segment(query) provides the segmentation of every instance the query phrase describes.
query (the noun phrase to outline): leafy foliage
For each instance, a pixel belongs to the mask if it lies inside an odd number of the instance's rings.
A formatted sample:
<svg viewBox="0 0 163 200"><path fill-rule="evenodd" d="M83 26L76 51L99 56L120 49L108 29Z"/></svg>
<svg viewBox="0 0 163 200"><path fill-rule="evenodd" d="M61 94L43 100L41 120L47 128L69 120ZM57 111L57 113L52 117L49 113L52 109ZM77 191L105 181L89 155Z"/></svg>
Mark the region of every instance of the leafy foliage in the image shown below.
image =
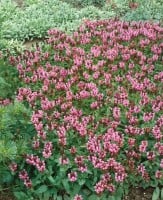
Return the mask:
<svg viewBox="0 0 163 200"><path fill-rule="evenodd" d="M56 0L50 0L46 1L40 1L29 6L22 10L16 13L13 18L5 21L2 25L2 33L4 38L11 39L26 40L24 39L39 38L47 36L47 30L54 27L71 32L77 28L82 21L83 18L97 19L98 18L106 18L116 15L111 10L111 14L107 11L98 9L94 7L89 7L79 10L73 7L66 3Z"/></svg>
<svg viewBox="0 0 163 200"><path fill-rule="evenodd" d="M30 144L35 131L34 130L32 125L29 121L30 114L30 110L26 109L23 104L20 103L15 101L14 103L7 106L0 106L0 178L1 176L0 183L3 184L10 184L14 181L9 170L9 163L15 162L20 163L22 162L23 158L23 154L27 153L29 150L29 144Z"/></svg>
<svg viewBox="0 0 163 200"><path fill-rule="evenodd" d="M137 0L138 6L137 8L132 10L132 9L125 14L124 13L123 19L126 20L131 21L148 20L152 20L159 21L163 20L163 1L161 0L160 1L156 0L147 1L145 0Z"/></svg>
<svg viewBox="0 0 163 200"><path fill-rule="evenodd" d="M19 79L18 77L18 73L17 69L10 64L9 63L6 59L5 61L4 55L1 55L0 62L0 92L1 90L0 96L0 100L7 98L12 99L14 99L17 89L21 84Z"/></svg>
<svg viewBox="0 0 163 200"><path fill-rule="evenodd" d="M95 6L101 7L105 5L106 1L107 0L65 0L66 2L71 4L76 7L84 7L92 5Z"/></svg>

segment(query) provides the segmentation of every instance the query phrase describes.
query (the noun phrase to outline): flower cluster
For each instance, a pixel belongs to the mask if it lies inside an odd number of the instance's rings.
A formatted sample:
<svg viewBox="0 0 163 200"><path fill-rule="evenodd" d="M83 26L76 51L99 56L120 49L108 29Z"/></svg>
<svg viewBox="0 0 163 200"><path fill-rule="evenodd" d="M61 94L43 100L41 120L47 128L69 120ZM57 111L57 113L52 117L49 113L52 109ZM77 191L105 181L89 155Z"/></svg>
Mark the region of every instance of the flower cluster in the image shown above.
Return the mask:
<svg viewBox="0 0 163 200"><path fill-rule="evenodd" d="M19 177L24 183L24 184L27 188L31 188L32 187L32 183L30 179L26 170L23 170L19 172Z"/></svg>
<svg viewBox="0 0 163 200"><path fill-rule="evenodd" d="M48 52L38 47L35 52L26 51L24 54L15 59L20 77L28 87L19 89L17 99L21 101L27 101L33 110L31 120L37 132L33 145L34 149L36 155L28 155L26 159L27 163L34 166L41 172L45 170L47 161L51 156L54 158L56 153L52 153L52 149L60 156L60 164L68 165L78 171L68 173L69 181L77 181L81 173L86 173L95 169L99 170L99 180L94 186L96 193L100 194L105 191L114 192L116 189L116 185L123 183L125 179L129 178L131 173L135 177L140 176L143 180L148 181L152 180L153 176L159 179L162 173L163 137L163 117L162 112L163 105L162 91L163 73L160 68L163 63L163 44L161 41L163 37L163 29L157 24L152 24L148 22L124 22L116 20L106 20L102 21L86 21L71 37L57 30L48 30L49 38L47 41ZM74 199L82 199L78 194ZM100 179L100 172L102 176Z"/></svg>
<svg viewBox="0 0 163 200"><path fill-rule="evenodd" d="M2 99L4 100L0 100L0 106L6 106L10 104L11 102L11 100L9 99Z"/></svg>

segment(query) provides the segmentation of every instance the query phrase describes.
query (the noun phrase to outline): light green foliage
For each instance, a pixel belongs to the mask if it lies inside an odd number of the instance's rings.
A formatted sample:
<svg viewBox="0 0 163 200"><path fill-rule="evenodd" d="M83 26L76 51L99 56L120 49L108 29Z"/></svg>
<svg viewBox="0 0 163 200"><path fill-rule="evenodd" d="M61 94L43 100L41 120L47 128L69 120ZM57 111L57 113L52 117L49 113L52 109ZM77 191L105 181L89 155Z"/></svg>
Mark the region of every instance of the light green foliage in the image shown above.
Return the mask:
<svg viewBox="0 0 163 200"><path fill-rule="evenodd" d="M124 1L120 0L110 0L109 3L105 4L105 6L101 9L103 9L109 12L111 9L114 10L116 16L121 16L125 14L126 12L130 11L129 6L129 0L122 0Z"/></svg>
<svg viewBox="0 0 163 200"><path fill-rule="evenodd" d="M83 7L92 5L95 6L101 7L105 5L106 1L107 0L65 0L66 2L71 4L77 7Z"/></svg>
<svg viewBox="0 0 163 200"><path fill-rule="evenodd" d="M132 20L136 21L143 20L153 20L158 21L163 20L163 0L147 0L149 1L143 0L138 0L135 2L138 2L138 7L139 8L128 11L123 17L123 20L132 21Z"/></svg>
<svg viewBox="0 0 163 200"><path fill-rule="evenodd" d="M23 3L24 6L31 6L32 4L36 4L40 2L42 0L24 0Z"/></svg>
<svg viewBox="0 0 163 200"><path fill-rule="evenodd" d="M4 37L9 39L11 38L23 40L35 37L40 38L45 36L48 29L52 28L53 27L59 27L64 23L67 21L72 21L72 20L77 18L75 10L69 5L65 3L60 3L61 2L56 0L52 1L43 1L36 3L38 4L32 4L29 8L28 6L25 10L21 10L18 14L17 12L12 20L4 21L3 26L3 33Z"/></svg>
<svg viewBox="0 0 163 200"><path fill-rule="evenodd" d="M89 6L87 7L86 7L80 10L79 14L80 18L95 19L107 19L115 16L115 14L114 10L110 9L109 12L107 7L102 8L104 9L99 9L93 6Z"/></svg>
<svg viewBox="0 0 163 200"><path fill-rule="evenodd" d="M1 0L0 3L0 51L4 51L2 52L5 53L5 50L8 49L9 49L11 54L16 54L14 53L19 52L24 49L22 43L16 40L10 39L12 40L6 40L4 34L2 33L3 31L2 25L5 21L9 20L9 21L13 19L13 17L17 14L15 13L19 13L20 9L18 8L16 3L12 0Z"/></svg>
<svg viewBox="0 0 163 200"><path fill-rule="evenodd" d="M17 148L15 142L11 141L8 141L0 140L0 162L4 161L4 159L11 159L9 160L15 159L17 152Z"/></svg>
<svg viewBox="0 0 163 200"><path fill-rule="evenodd" d="M2 33L4 38L9 39L15 39L22 40L36 38L41 38L46 36L48 29L53 28L58 28L67 32L71 32L77 28L81 23L84 18L94 19L109 18L115 16L116 13L112 10L105 7L101 10L98 8L91 6L78 10L77 8L73 8L70 4L62 2L58 0L54 0L42 1L41 0L36 3L31 4L30 6L18 11L14 16L13 19L6 20L2 25Z"/></svg>
<svg viewBox="0 0 163 200"><path fill-rule="evenodd" d="M0 24L3 20L4 21L8 19L11 19L13 15L17 12L18 12L17 4L13 1L11 0L1 0L0 3Z"/></svg>
<svg viewBox="0 0 163 200"><path fill-rule="evenodd" d="M7 55L9 51L10 55L16 55L22 52L23 52L23 51L25 48L22 41L20 41L16 39L9 39L11 40L5 39L1 39L0 42L0 51L2 51L4 56L8 56Z"/></svg>
<svg viewBox="0 0 163 200"><path fill-rule="evenodd" d="M7 106L0 106L0 138L4 138L3 139L7 136L6 135L1 133L10 131L14 133L13 134L17 133L13 131L13 127L11 127L17 123L17 122L24 123L25 123L26 120L29 119L30 112L29 111L22 103L15 101L14 103ZM18 127L21 124L17 124ZM13 135L12 135L11 138L15 136Z"/></svg>

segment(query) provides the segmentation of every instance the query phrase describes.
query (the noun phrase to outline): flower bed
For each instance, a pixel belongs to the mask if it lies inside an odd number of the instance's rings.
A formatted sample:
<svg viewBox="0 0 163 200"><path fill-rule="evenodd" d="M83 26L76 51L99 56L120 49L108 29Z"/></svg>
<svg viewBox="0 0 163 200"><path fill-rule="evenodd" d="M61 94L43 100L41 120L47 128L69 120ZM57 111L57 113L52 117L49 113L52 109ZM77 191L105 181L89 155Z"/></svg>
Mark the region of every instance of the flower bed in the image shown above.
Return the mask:
<svg viewBox="0 0 163 200"><path fill-rule="evenodd" d="M31 149L24 157L24 164L11 163L11 170L16 173L28 189L23 197L29 197L47 199L51 197L69 199L121 199L129 185L141 185L145 187L163 185L163 146L163 137L162 133L163 117L162 85L163 77L162 67L163 61L162 53L163 49L163 28L156 24L137 22L124 22L116 20L105 20L101 21L86 21L71 37L57 30L49 30L48 33L50 37L47 41L46 49L37 48L35 52L26 51L23 55L16 58L19 75L26 87L19 89L17 99L29 104L33 111L31 119L37 133L34 137ZM157 188L157 196L159 193L159 188ZM18 192L16 198L20 198Z"/></svg>

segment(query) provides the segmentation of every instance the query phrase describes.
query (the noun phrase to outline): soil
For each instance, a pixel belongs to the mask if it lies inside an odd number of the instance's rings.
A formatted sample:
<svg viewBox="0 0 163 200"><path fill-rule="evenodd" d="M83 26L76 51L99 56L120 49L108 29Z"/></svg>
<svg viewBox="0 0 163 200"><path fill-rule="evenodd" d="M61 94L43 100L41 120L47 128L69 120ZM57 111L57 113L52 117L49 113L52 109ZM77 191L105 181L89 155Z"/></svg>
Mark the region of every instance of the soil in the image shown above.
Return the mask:
<svg viewBox="0 0 163 200"><path fill-rule="evenodd" d="M25 42L24 42L23 46L24 45L26 49L29 49L37 44L41 43L39 42L43 42L46 40L43 38L39 39L37 39L29 40Z"/></svg>
<svg viewBox="0 0 163 200"><path fill-rule="evenodd" d="M23 0L13 0L19 5L17 6L22 7L23 5Z"/></svg>
<svg viewBox="0 0 163 200"><path fill-rule="evenodd" d="M132 189L131 189L129 193L123 200L152 200L153 188L149 188L145 190L141 188L134 188ZM4 191L6 192L1 193L3 192L0 192L0 200L16 200L13 196L11 192L9 191ZM160 200L162 199L157 199Z"/></svg>
<svg viewBox="0 0 163 200"><path fill-rule="evenodd" d="M124 199L125 200L152 200L152 197L153 191L155 189L151 188L145 189L141 188L132 188L129 193ZM160 200L159 198L158 200Z"/></svg>
<svg viewBox="0 0 163 200"><path fill-rule="evenodd" d="M3 191L4 192L0 191L0 200L16 200L11 191L7 190Z"/></svg>

